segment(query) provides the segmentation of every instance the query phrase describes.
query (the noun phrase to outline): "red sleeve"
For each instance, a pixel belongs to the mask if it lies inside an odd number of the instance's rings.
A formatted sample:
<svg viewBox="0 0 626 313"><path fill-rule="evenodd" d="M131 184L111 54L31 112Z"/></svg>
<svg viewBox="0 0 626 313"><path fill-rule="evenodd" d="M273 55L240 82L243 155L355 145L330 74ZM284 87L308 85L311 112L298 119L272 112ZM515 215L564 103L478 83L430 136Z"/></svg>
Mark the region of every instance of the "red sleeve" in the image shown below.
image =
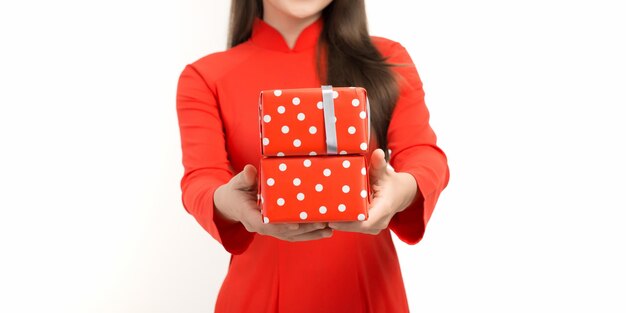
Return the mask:
<svg viewBox="0 0 626 313"><path fill-rule="evenodd" d="M225 146L225 137L221 118L219 105L214 92L215 88L206 82L193 65L187 65L180 75L177 88L176 105L180 133L184 174L180 182L183 206L188 213L194 216L198 223L229 252L233 254L241 254L249 245L253 238L254 234L247 231L241 222L230 223L220 217L214 206L213 197L215 190L220 186L228 182L233 175L233 171L229 162Z"/></svg>
<svg viewBox="0 0 626 313"><path fill-rule="evenodd" d="M392 68L398 75L400 95L392 115L388 131L388 147L391 151L389 164L398 172L410 173L416 180L418 187L418 192L412 204L403 211L397 213L392 219L389 226L404 243L411 244L416 244L422 239L427 224L432 214L440 194L447 185L449 178L449 171L446 154L437 146L436 137L429 123L429 112L425 104L421 79L409 54L401 44L395 42L389 62L407 64Z"/></svg>

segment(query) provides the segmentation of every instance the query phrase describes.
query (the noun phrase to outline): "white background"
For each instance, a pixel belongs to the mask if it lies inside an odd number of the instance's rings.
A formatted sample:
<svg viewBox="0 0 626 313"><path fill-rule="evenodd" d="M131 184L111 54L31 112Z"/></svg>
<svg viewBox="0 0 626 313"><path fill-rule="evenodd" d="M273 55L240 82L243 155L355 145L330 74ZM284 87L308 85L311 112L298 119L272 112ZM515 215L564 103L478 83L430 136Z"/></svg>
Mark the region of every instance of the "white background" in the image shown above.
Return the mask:
<svg viewBox="0 0 626 313"><path fill-rule="evenodd" d="M412 312L626 312L625 229L625 151L626 21L619 1L483 1L367 1L370 33L401 42L409 51L423 80L433 128L449 158L451 180L434 213L423 241L413 247L396 241ZM185 212L180 201L181 155L175 108L176 82L184 65L225 47L229 1L63 1L15 1L0 5L0 249L0 312L210 312L227 267L228 254Z"/></svg>

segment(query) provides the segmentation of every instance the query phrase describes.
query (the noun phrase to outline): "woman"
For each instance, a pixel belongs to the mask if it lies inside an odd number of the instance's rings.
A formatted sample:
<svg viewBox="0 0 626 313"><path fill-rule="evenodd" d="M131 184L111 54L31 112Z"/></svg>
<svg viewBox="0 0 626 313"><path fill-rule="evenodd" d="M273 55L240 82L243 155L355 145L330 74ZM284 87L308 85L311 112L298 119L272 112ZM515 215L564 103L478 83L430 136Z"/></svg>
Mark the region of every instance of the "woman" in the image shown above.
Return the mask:
<svg viewBox="0 0 626 313"><path fill-rule="evenodd" d="M447 184L449 176L446 155L436 146L436 137L430 126L421 80L407 52L402 45L389 39L368 36L363 0L233 0L228 50L205 56L186 66L180 75L177 96L177 107L185 172L181 181L182 201L185 208L231 255L229 268L220 290L215 307L217 312L408 312L408 306L400 269L390 230L406 243L415 244L421 239L438 197ZM361 222L282 224L264 224L257 206L256 183L260 154L257 100L261 89L318 87L323 84L366 87L370 101L372 125L375 131L370 147L380 147L371 153L370 177L374 192L368 220Z"/></svg>

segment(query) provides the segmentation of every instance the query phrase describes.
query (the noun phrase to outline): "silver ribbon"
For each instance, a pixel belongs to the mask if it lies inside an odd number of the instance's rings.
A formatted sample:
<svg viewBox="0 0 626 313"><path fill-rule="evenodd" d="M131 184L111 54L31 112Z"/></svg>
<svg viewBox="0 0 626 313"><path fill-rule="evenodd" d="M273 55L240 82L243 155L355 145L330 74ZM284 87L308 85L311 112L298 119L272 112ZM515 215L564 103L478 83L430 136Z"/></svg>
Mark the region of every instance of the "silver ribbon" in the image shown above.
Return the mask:
<svg viewBox="0 0 626 313"><path fill-rule="evenodd" d="M369 148L371 141L371 131L372 127L370 115L370 105L369 98L366 94L366 111L368 123L367 128L367 137L368 139L367 144Z"/></svg>
<svg viewBox="0 0 626 313"><path fill-rule="evenodd" d="M322 93L324 116L325 130L326 136L326 140L327 154L337 154L338 147L337 142L337 138L335 120L333 90L331 85L321 85Z"/></svg>

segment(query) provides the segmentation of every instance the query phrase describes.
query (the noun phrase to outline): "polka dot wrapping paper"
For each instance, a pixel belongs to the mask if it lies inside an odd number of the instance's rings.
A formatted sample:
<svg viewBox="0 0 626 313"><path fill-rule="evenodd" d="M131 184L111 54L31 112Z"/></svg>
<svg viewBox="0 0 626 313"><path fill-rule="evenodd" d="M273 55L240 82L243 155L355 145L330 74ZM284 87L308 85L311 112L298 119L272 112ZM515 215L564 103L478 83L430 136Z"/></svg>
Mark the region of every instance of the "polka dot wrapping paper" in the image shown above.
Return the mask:
<svg viewBox="0 0 626 313"><path fill-rule="evenodd" d="M318 155L327 154L323 101L321 88L305 88L301 89L265 90L260 93L260 117L262 152L263 156ZM366 90L361 87L334 87L333 93L337 147L338 154L362 154L367 151L369 140L369 116Z"/></svg>
<svg viewBox="0 0 626 313"><path fill-rule="evenodd" d="M370 200L369 175L367 168L370 133L369 105L366 90L360 87L340 87L323 86L321 88L279 89L262 91L259 100L259 122L262 158L259 173L259 193L258 200L264 223L295 222L301 223L327 221L362 221L368 218L368 205Z"/></svg>
<svg viewBox="0 0 626 313"><path fill-rule="evenodd" d="M369 201L368 178L365 156L359 155L349 155L345 156L286 157L282 158L265 158L261 160L260 181L261 189L260 202L264 222L301 222L338 221L362 221L367 219L367 206Z"/></svg>

